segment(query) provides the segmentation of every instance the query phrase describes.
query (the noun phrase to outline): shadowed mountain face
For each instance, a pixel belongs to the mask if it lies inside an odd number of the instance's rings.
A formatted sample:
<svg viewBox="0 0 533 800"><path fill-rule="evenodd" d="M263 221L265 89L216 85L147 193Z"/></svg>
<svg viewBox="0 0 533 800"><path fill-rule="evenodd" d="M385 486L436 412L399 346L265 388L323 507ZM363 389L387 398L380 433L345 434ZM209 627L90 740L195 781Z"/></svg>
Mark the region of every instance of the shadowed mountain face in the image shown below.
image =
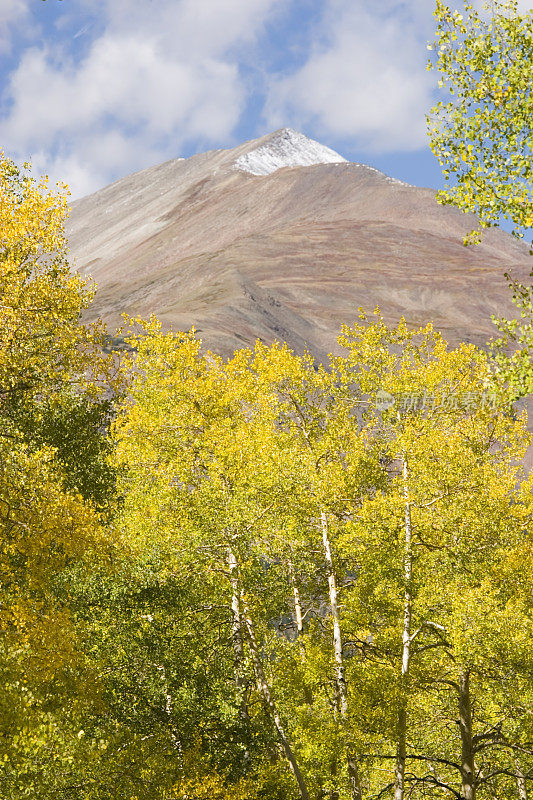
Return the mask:
<svg viewBox="0 0 533 800"><path fill-rule="evenodd" d="M351 322L360 306L370 311L379 306L390 323L404 316L409 323L420 324L432 320L453 344L463 340L482 344L495 333L490 314L514 314L503 272L507 271L525 280L533 262L526 247L500 231L488 231L481 246L464 248L463 237L475 224L474 219L452 208L438 205L432 191L398 182L367 166L346 162L339 154L288 128L232 149L213 151L186 159L173 160L125 178L73 204L68 229L71 252L79 271L94 278L99 286L91 313L104 318L111 328L122 323L121 312L144 316L154 313L167 325L185 331L194 325L206 346L225 355L260 338L267 342L282 340L299 352L306 348L321 359L335 348L341 322Z"/></svg>

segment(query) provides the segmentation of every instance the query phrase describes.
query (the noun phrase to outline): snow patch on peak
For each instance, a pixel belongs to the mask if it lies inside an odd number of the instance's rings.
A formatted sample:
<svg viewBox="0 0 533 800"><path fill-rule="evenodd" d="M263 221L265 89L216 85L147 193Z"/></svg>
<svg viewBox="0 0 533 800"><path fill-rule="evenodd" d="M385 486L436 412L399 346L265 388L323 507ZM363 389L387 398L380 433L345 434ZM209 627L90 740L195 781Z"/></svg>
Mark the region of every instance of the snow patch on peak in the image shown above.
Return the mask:
<svg viewBox="0 0 533 800"><path fill-rule="evenodd" d="M247 172L253 175L264 176L269 175L281 168L286 167L308 166L322 164L346 163L347 160L331 149L290 128L284 128L272 134L265 143L238 158L233 165L234 169Z"/></svg>

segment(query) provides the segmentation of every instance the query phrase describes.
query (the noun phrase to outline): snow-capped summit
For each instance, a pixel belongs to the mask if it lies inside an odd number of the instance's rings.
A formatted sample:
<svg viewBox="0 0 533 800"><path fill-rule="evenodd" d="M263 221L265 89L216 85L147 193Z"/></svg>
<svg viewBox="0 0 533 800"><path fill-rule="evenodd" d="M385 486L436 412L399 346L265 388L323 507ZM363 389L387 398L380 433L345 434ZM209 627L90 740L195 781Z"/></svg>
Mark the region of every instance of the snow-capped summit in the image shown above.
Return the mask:
<svg viewBox="0 0 533 800"><path fill-rule="evenodd" d="M320 164L346 163L346 159L333 150L290 128L283 128L270 135L263 144L238 158L233 165L235 169L255 175L265 176L271 174L281 168L285 167L308 166Z"/></svg>

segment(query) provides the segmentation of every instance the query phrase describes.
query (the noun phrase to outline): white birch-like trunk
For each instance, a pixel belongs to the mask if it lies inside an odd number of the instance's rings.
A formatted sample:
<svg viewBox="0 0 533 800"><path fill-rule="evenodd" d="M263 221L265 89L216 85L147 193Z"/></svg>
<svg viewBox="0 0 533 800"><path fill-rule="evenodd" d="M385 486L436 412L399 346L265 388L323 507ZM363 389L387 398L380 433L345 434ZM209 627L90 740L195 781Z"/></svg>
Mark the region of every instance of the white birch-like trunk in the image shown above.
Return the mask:
<svg viewBox="0 0 533 800"><path fill-rule="evenodd" d="M303 635L303 619L300 596L299 589L297 584L292 561L289 560L288 566L291 585L293 593L293 598L295 618L297 629L297 634L298 640Z"/></svg>
<svg viewBox="0 0 533 800"><path fill-rule="evenodd" d="M292 562L290 559L288 563L290 581L293 594L294 613L297 629L297 637L300 656L302 664L306 664L306 655L304 642L302 638L303 632L303 619L300 595ZM305 702L310 705L313 701L312 693L309 687L304 681L303 689Z"/></svg>
<svg viewBox="0 0 533 800"><path fill-rule="evenodd" d="M242 636L242 630L240 604L240 589L239 585L237 560L233 551L230 546L228 549L228 564L232 596L231 606L232 618L232 643L234 655L235 673L235 681L238 689L242 688L243 684L243 678L242 674L244 659L244 650Z"/></svg>
<svg viewBox="0 0 533 800"><path fill-rule="evenodd" d="M338 607L338 596L328 527L327 516L323 510L321 516L322 535L323 541L325 559L328 571L329 598L333 624L333 636L334 652L336 667L336 682L340 713L343 719L346 717L348 705L347 700L347 689L343 656L342 649L342 640Z"/></svg>
<svg viewBox="0 0 533 800"><path fill-rule="evenodd" d="M527 789L526 780L519 761L516 758L515 762L517 781L517 790L518 800L528 800L528 793Z"/></svg>
<svg viewBox="0 0 533 800"><path fill-rule="evenodd" d="M244 736L248 736L249 718L246 696L246 678L244 672L244 649L242 625L242 618L240 604L240 591L237 558L230 546L228 552L228 564L232 596L231 607L231 622L235 683L237 689L239 705L239 716ZM246 768L250 759L250 755L246 745L243 761Z"/></svg>
<svg viewBox="0 0 533 800"><path fill-rule="evenodd" d="M475 769L472 722L472 713L470 691L470 675L468 671L463 671L460 675L458 684L459 726L461 738L461 772L462 786L461 793L464 800L476 800L476 774Z"/></svg>
<svg viewBox="0 0 533 800"><path fill-rule="evenodd" d="M326 512L321 511L321 522L324 554L328 572L329 598L333 624L333 640L336 669L336 684L339 709L343 725L346 721L348 708L347 688L342 647L342 639L338 606L338 595ZM348 748L346 754L349 780L352 800L362 800L359 773L357 762Z"/></svg>
<svg viewBox="0 0 533 800"><path fill-rule="evenodd" d="M397 747L395 775L394 800L404 800L405 791L406 746L407 728L407 686L410 664L412 639L411 634L412 599L411 591L412 569L412 527L408 480L408 467L407 460L403 459L403 486L405 506L404 525L404 607L402 641L402 656L400 692L397 726Z"/></svg>
<svg viewBox="0 0 533 800"><path fill-rule="evenodd" d="M255 634L255 631L250 613L244 600L242 603L243 617L248 636L248 640L252 657L258 690L277 731L282 748L297 782L302 800L310 800L306 784L281 721L272 693L264 672Z"/></svg>
<svg viewBox="0 0 533 800"><path fill-rule="evenodd" d="M170 725L173 709L173 699L171 693L169 692L166 672L164 664L157 668L161 671L162 676L165 686L165 712L167 719ZM183 754L181 742L174 726L170 726L171 737L175 748L179 754L180 762L183 763Z"/></svg>

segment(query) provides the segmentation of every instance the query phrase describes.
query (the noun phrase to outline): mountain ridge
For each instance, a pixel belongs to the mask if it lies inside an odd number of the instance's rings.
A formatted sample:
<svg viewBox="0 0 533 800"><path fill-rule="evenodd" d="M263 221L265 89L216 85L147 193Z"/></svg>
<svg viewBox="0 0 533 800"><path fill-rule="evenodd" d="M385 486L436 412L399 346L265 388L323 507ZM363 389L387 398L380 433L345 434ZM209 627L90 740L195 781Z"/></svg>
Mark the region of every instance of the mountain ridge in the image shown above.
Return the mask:
<svg viewBox="0 0 533 800"><path fill-rule="evenodd" d="M341 155L292 129L284 128L229 150L213 150L184 159L171 160L126 177L74 203L66 232L78 270L98 283L93 313L116 326L124 311L136 316L157 313L167 326L200 329L206 345L225 354L259 337L270 341L285 331L289 345L322 355L334 349L341 322L350 322L359 306L371 309L378 305L391 323L403 315L412 325L432 318L454 344L461 339L484 343L493 330L490 314L513 312L503 273L511 268L520 279L528 273L530 260L526 248L501 231L488 230L481 246L465 249L461 240L476 221L453 208L437 205L432 191L400 182L369 166L347 162ZM256 308L242 286L255 286ZM267 173L258 175L240 167L257 167L258 163ZM265 312L266 306L277 311L270 319Z"/></svg>
<svg viewBox="0 0 533 800"><path fill-rule="evenodd" d="M527 247L499 229L487 230L480 245L464 248L462 239L477 221L453 207L438 205L433 190L402 183L369 166L336 160L339 154L287 128L227 150L214 150L185 159L171 160L121 179L94 194L74 202L66 230L75 264L83 276L92 276L98 287L90 315L103 318L111 329L122 324L123 311L135 317L157 314L166 329L187 330L194 326L204 346L225 356L256 341L285 341L296 352L308 351L324 363L329 352L340 352L337 340L342 323L351 324L360 306L370 312L378 305L388 323L395 324L402 316L413 327L432 320L453 346L464 340L482 346L497 333L490 315L513 316L516 311L503 273L511 271L519 280L527 281L532 261ZM256 151L267 174L255 175L234 165L253 166ZM297 164L298 159L320 161L312 164ZM264 158L270 142L272 158Z"/></svg>

